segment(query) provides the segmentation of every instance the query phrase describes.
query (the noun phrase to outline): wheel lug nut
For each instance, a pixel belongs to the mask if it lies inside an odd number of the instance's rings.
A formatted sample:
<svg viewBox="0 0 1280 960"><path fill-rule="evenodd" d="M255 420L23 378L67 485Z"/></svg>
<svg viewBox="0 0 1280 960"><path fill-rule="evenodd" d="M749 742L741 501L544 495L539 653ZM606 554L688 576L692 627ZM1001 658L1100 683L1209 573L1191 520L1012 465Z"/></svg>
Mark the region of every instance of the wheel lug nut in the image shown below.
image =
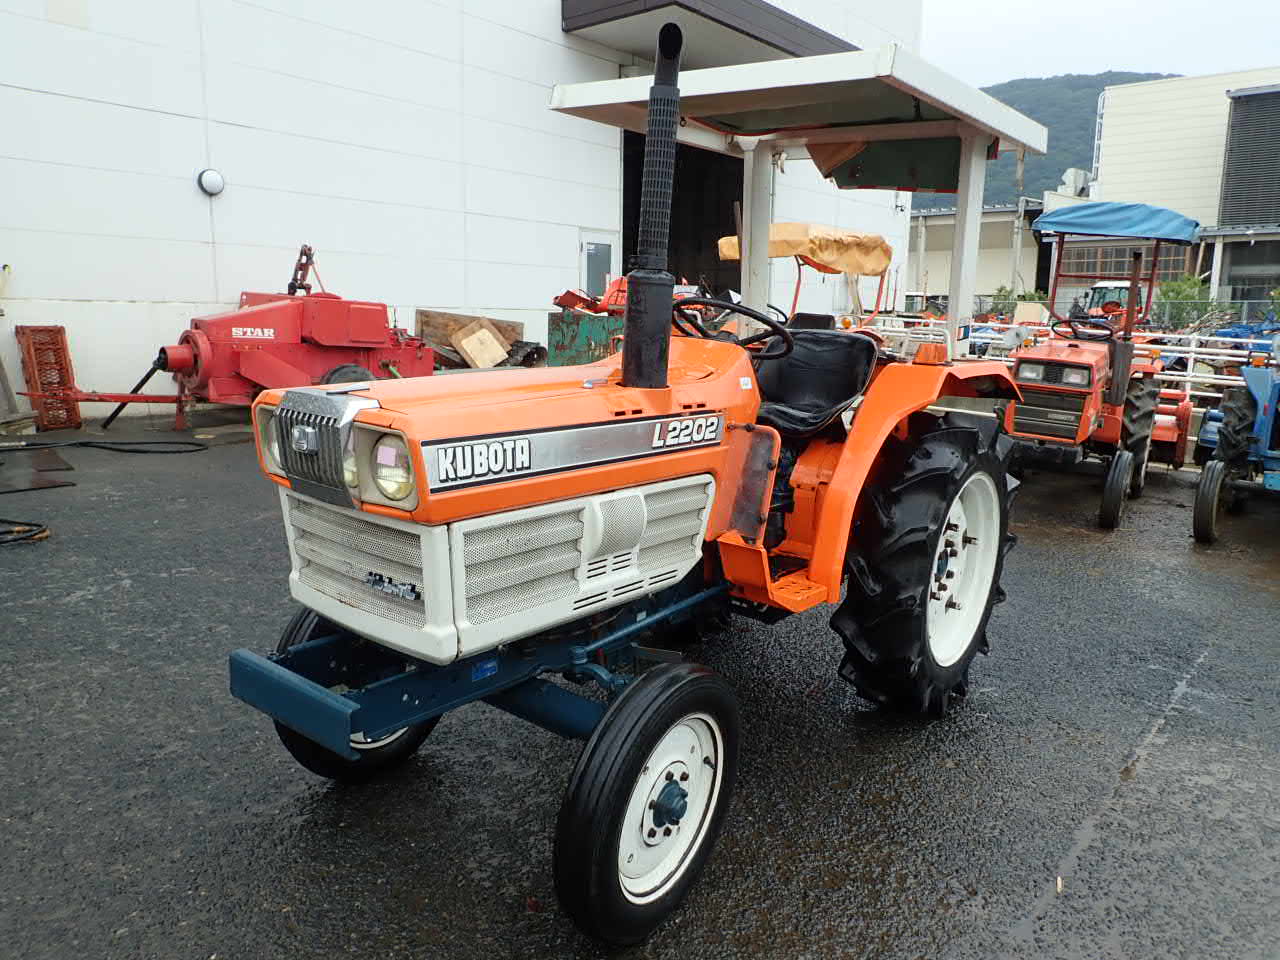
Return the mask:
<svg viewBox="0 0 1280 960"><path fill-rule="evenodd" d="M947 553L948 557L953 558L958 557L958 551L953 547L947 549Z"/></svg>
<svg viewBox="0 0 1280 960"><path fill-rule="evenodd" d="M671 771L667 771L665 775L666 781L671 781L674 775Z"/></svg>
<svg viewBox="0 0 1280 960"><path fill-rule="evenodd" d="M948 609L961 610L961 604L953 598L952 598L947 601L946 608Z"/></svg>
<svg viewBox="0 0 1280 960"><path fill-rule="evenodd" d="M672 834L672 830L670 827L666 827L665 829L664 827L664 836L669 836Z"/></svg>
<svg viewBox="0 0 1280 960"><path fill-rule="evenodd" d="M940 583L936 586L939 593L945 593L949 587L944 583Z"/></svg>
<svg viewBox="0 0 1280 960"><path fill-rule="evenodd" d="M957 523L951 522L947 522L944 529L948 532L956 532L959 528Z"/></svg>
<svg viewBox="0 0 1280 960"><path fill-rule="evenodd" d="M648 837L652 839L657 836L657 832L655 828L650 828L647 833Z"/></svg>
<svg viewBox="0 0 1280 960"><path fill-rule="evenodd" d="M956 545L954 540L949 539L945 541L945 547L949 550L955 550Z"/></svg>
<svg viewBox="0 0 1280 960"><path fill-rule="evenodd" d="M977 538L966 534L963 536L962 541L966 546L975 544L978 542Z"/></svg>
<svg viewBox="0 0 1280 960"><path fill-rule="evenodd" d="M955 576L955 571L951 570L948 570L945 575L947 579L953 579Z"/></svg>
<svg viewBox="0 0 1280 960"><path fill-rule="evenodd" d="M688 772L685 772L680 775L680 782L684 782L689 780L689 776Z"/></svg>

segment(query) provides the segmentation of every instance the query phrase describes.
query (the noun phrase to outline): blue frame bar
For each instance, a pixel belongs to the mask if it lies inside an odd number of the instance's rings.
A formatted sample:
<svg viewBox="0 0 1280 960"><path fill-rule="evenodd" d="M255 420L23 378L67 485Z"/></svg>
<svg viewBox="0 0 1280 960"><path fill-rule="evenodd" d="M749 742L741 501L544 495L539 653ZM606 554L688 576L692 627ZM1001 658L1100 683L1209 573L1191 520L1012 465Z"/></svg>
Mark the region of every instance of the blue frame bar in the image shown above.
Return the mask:
<svg viewBox="0 0 1280 960"><path fill-rule="evenodd" d="M375 740L408 725L419 723L480 699L566 737L583 738L590 735L607 706L537 678L544 673L562 673L575 681L598 681L612 697L626 682L591 658L618 654L630 649L632 638L655 625L693 610L698 605L728 592L723 583L663 604L669 590L638 601L630 608L631 620L588 644L553 639L512 645L504 651L491 651L442 666L428 664L342 633L319 637L267 658L242 648L229 656L231 694L341 756L353 759L359 755L349 745L354 732ZM348 689L340 695L327 688L340 684Z"/></svg>
<svg viewBox="0 0 1280 960"><path fill-rule="evenodd" d="M244 649L231 652L229 668L231 694L347 759L356 759L358 755L349 745L352 731L351 718L360 708L352 701L277 663Z"/></svg>

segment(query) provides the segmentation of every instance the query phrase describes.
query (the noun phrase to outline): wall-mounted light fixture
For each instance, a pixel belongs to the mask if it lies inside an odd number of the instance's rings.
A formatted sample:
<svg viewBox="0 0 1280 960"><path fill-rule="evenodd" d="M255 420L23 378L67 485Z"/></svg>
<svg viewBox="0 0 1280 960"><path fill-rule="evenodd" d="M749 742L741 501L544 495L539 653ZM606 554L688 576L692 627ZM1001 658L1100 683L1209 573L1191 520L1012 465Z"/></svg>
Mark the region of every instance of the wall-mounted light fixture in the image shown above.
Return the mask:
<svg viewBox="0 0 1280 960"><path fill-rule="evenodd" d="M220 194L225 186L225 180L220 172L211 168L206 168L198 173L196 180L197 184L204 193L211 197Z"/></svg>

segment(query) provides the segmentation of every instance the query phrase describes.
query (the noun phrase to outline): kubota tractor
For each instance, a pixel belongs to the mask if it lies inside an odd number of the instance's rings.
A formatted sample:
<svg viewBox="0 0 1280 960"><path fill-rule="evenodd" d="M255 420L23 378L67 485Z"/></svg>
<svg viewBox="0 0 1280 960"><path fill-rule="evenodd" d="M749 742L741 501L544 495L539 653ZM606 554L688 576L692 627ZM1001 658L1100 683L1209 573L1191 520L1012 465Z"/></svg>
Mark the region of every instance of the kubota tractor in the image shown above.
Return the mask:
<svg viewBox="0 0 1280 960"><path fill-rule="evenodd" d="M911 362L887 356L869 334L792 329L745 305L709 301L743 321L743 335L725 340L690 327L673 338L672 276L666 270L678 97L679 29L669 23L660 33L649 107L638 246L629 276L623 352L591 365L265 391L254 405L261 469L278 487L292 564L290 591L301 606L268 657L237 649L229 661L232 693L270 715L285 746L307 770L340 781L365 781L407 761L451 709L480 700L585 743L561 803L552 858L562 908L586 933L614 945L638 942L681 902L713 848L735 787L741 730L735 693L718 674L653 644L733 614L770 622L826 603L845 651L839 674L884 706L937 716L965 693L972 659L983 651L1009 545L1009 442L996 417L930 411L942 396L1014 398L1017 390L1003 363L948 363L943 343L929 345ZM604 699L575 692L590 683L604 692Z"/></svg>
<svg viewBox="0 0 1280 960"><path fill-rule="evenodd" d="M1057 236L1060 251L1069 234L1134 237L1155 242L1145 277L1142 251L1133 253L1131 273L1125 278L1063 273L1060 253L1050 288L1051 338L1010 353L1023 397L1006 411L1006 427L1019 442L1015 456L1020 464L1030 462L1072 465L1092 455L1108 463L1098 521L1105 530L1119 525L1127 499L1143 494L1148 465L1153 459L1177 469L1185 463L1192 403L1176 391L1162 391L1156 377L1163 367L1157 350L1134 342L1134 323L1146 321L1139 304L1150 305L1161 243L1192 243L1200 225L1174 212L1149 205L1099 202L1068 207L1040 216L1032 227ZM1060 317L1054 306L1060 279L1126 280L1127 305L1118 313L1110 303L1106 317ZM1143 299L1140 283L1147 284Z"/></svg>

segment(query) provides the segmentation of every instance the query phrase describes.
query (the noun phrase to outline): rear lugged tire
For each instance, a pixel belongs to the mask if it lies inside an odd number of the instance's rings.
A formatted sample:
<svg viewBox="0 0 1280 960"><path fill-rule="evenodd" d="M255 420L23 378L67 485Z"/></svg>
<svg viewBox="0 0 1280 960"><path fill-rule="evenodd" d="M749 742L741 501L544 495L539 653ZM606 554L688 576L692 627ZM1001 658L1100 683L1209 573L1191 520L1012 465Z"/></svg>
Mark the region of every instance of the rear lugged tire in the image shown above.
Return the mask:
<svg viewBox="0 0 1280 960"><path fill-rule="evenodd" d="M976 653L988 651L986 629L993 605L1005 599L999 583L1005 555L1015 541L1008 529L1010 488L1016 485L1006 475L1013 444L994 420L970 415L917 413L910 418L908 439L889 438L860 500L850 540L847 596L830 620L832 628L843 638L846 654L839 673L864 697L888 708L933 716L944 715L954 699L967 693L969 667Z"/></svg>
<svg viewBox="0 0 1280 960"><path fill-rule="evenodd" d="M728 809L736 777L740 730L738 703L728 682L704 666L684 663L656 666L629 685L608 710L581 753L560 808L553 857L554 882L562 908L585 934L615 947L638 943L680 905L709 857Z"/></svg>
<svg viewBox="0 0 1280 960"><path fill-rule="evenodd" d="M1197 542L1207 545L1213 544L1218 538L1219 507L1222 501L1223 484L1226 480L1226 471L1224 462L1216 459L1204 464L1196 492L1193 510L1193 535Z"/></svg>
<svg viewBox="0 0 1280 960"><path fill-rule="evenodd" d="M1223 461L1232 469L1242 472L1247 465L1252 445L1252 434L1257 414L1256 400L1248 387L1231 387L1225 390L1219 409L1224 417L1219 428L1215 459Z"/></svg>
<svg viewBox="0 0 1280 960"><path fill-rule="evenodd" d="M1109 530L1117 528L1122 520L1126 503L1132 489L1133 475L1136 469L1135 457L1128 450L1118 449L1112 457L1105 480L1098 517L1099 527Z"/></svg>
<svg viewBox="0 0 1280 960"><path fill-rule="evenodd" d="M1159 398L1159 386L1154 378L1135 378L1130 380L1122 413L1121 446L1132 454L1134 462L1130 483L1129 496L1136 499L1141 496L1145 486L1148 463L1151 451L1152 436Z"/></svg>
<svg viewBox="0 0 1280 960"><path fill-rule="evenodd" d="M281 723L275 721L275 728L281 742L298 763L311 772L323 777L343 783L362 783L373 779L404 763L414 754L439 722L439 716L402 729L373 742L354 737L351 744L360 756L353 760L340 756ZM297 612L286 627L278 643L276 653L282 653L290 647L343 629L304 607Z"/></svg>

